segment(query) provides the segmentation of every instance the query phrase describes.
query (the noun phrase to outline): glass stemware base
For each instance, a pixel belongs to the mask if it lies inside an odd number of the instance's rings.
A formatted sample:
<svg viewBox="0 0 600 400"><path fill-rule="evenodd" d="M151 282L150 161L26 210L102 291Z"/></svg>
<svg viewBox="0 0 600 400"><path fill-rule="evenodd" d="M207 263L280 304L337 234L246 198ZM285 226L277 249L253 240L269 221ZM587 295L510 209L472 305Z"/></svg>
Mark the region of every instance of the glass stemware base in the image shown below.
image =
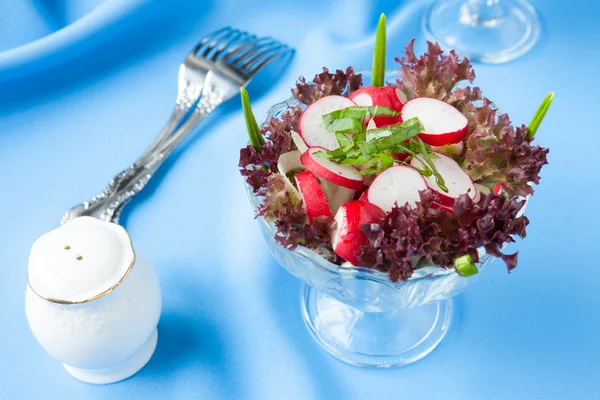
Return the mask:
<svg viewBox="0 0 600 400"><path fill-rule="evenodd" d="M376 368L396 367L409 364L419 360L431 352L442 340L450 327L452 312L452 300L448 299L411 308L403 308L385 312L365 312L334 299L306 284L303 291L302 302L302 311L305 322L314 339L333 356L347 363L358 366Z"/></svg>
<svg viewBox="0 0 600 400"><path fill-rule="evenodd" d="M528 2L524 0L440 0L435 2L423 20L423 28L429 40L437 41L445 50L454 49L459 55L467 57L471 60L489 63L500 63L512 60L528 52L537 41L540 35L540 22L534 7Z"/></svg>

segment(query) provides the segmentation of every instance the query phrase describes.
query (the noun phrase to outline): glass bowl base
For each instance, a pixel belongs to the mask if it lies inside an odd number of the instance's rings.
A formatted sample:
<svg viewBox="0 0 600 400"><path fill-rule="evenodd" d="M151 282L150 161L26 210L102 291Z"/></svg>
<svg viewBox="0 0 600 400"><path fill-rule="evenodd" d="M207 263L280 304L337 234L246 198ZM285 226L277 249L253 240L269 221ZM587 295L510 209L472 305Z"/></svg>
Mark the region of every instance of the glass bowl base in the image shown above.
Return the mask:
<svg viewBox="0 0 600 400"><path fill-rule="evenodd" d="M349 364L363 367L380 368L399 367L419 360L431 352L441 341L449 329L452 313L452 303L451 299L424 305L419 307L400 309L388 312L365 312L349 306L323 294L307 284L302 295L302 310L305 322L314 339L327 351L335 357Z"/></svg>
<svg viewBox="0 0 600 400"><path fill-rule="evenodd" d="M461 56L466 56L472 61L478 61L488 63L503 63L514 59L528 52L537 41L540 35L540 23L536 11L527 0L493 0L489 1L465 0L443 0L435 2L423 20L423 27L428 40L436 41L446 50L454 49Z"/></svg>

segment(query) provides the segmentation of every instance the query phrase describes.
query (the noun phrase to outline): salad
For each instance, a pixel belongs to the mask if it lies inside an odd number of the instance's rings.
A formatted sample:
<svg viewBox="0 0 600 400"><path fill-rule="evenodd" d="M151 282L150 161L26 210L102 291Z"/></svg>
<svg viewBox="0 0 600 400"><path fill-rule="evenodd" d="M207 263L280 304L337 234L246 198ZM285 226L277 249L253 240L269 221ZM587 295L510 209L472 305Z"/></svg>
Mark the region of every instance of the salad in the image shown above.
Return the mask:
<svg viewBox="0 0 600 400"><path fill-rule="evenodd" d="M478 247L483 246L487 254L503 259L509 271L517 266L517 253L507 254L502 251L505 244L514 241L514 236L525 237L529 220L520 213L527 196L532 195L549 150L534 144L534 137L553 99L552 92L542 103L529 125L514 126L507 114L500 114L491 101L484 97L480 88L470 86L476 75L468 59L460 57L453 51L446 55L437 44L428 42L427 51L420 57L414 53L414 39L407 45L404 56L396 59L401 69L395 81L385 83L385 19L382 15L377 33L371 86L363 86L363 78L352 67L332 73L326 67L309 82L300 76L291 92L296 101L282 114L269 120L259 129L251 110L247 93L243 88L241 95L251 144L241 149L239 167L248 184L262 201L257 214L276 226L276 241L292 250L298 246L308 247L335 264L373 268L389 273L391 281L408 280L415 269L427 266L456 269L463 277L477 273Z"/></svg>

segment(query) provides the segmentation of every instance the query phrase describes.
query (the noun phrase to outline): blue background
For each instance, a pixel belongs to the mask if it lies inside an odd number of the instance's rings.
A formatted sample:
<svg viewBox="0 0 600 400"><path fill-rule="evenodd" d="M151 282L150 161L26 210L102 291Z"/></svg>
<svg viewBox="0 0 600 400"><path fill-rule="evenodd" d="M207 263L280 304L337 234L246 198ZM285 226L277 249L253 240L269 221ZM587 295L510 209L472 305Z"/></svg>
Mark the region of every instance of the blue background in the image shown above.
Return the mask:
<svg viewBox="0 0 600 400"><path fill-rule="evenodd" d="M262 115L271 104L286 97L298 74L312 75L322 67L370 66L373 32L379 13L388 14L388 67L412 36L423 46L420 18L428 2L372 0L348 1L253 1L112 1L101 4L99 21L84 17L61 31L58 40L49 41L52 51L35 46L20 54L0 54L0 206L4 216L0 224L0 399L152 399L600 399L600 294L600 270L597 255L598 154L600 141L598 127L599 3L590 1L534 1L544 23L543 38L529 54L511 63L496 66L476 65L476 84L518 123L527 123L547 91L556 91L554 104L538 135L539 143L551 148L550 162L527 212L531 221L527 239L512 247L520 250L519 267L509 275L501 262L495 262L466 293L455 298L456 313L450 333L435 351L414 365L392 370L365 370L343 364L323 351L304 328L299 305L300 283L276 264L261 240L237 170L238 150L247 141L237 99L215 114L184 144L122 219L139 250L152 262L160 278L164 300L157 351L145 369L127 381L104 387L76 382L36 342L28 328L24 311L27 257L31 244L41 234L56 227L65 209L96 194L113 175L134 160L153 139L170 115L176 92L178 64L201 36L226 24L281 39L297 49L296 59L280 78L265 73L272 86L250 86L256 113ZM38 39L84 15L100 2L58 1L62 8L43 8L45 1L2 2L2 13L11 37L0 45L0 51ZM46 10L43 19L31 10L33 6Z"/></svg>

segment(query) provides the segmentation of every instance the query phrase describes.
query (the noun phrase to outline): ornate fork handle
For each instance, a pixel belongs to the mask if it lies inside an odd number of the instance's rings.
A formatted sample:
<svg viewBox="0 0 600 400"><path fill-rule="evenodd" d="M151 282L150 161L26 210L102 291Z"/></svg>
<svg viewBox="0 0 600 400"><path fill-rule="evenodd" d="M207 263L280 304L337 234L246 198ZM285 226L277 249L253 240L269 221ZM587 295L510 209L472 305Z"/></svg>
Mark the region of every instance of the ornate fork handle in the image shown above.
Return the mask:
<svg viewBox="0 0 600 400"><path fill-rule="evenodd" d="M103 191L92 199L70 209L62 218L61 225L79 216L92 216L107 221L117 223L121 212L124 206L145 187L155 172L164 162L182 140L208 115L219 105L223 102L224 98L220 93L213 91L208 86L190 117L176 130L172 132L185 115L184 111L177 121L175 112L159 136L159 137L135 163L114 177ZM165 134L169 128L171 132Z"/></svg>
<svg viewBox="0 0 600 400"><path fill-rule="evenodd" d="M294 53L293 49L271 38L259 38L246 32L226 27L204 37L185 58L179 69L178 80L178 96L174 112L160 135L135 163L114 177L103 191L92 199L70 209L62 218L61 225L80 216L90 216L117 223L122 209L131 199L145 187L153 175L175 148L195 127L203 119L224 101L233 97L241 87L245 87L262 68L277 58L283 58L288 62Z"/></svg>

